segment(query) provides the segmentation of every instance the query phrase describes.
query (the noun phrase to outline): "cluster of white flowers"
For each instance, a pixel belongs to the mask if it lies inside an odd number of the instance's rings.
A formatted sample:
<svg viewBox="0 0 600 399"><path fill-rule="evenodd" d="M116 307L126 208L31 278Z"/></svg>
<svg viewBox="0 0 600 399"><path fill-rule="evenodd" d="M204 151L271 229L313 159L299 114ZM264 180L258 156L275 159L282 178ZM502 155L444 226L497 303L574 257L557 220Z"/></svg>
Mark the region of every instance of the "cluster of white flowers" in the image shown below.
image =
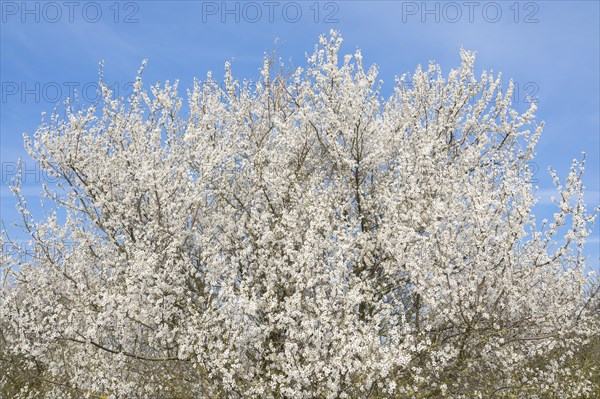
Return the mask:
<svg viewBox="0 0 600 399"><path fill-rule="evenodd" d="M535 203L528 166L542 128L534 123L534 105L522 115L511 108L511 88L504 93L499 78L487 72L475 78L473 53L461 50L462 64L445 78L437 64L415 70L410 89L399 80L391 98L381 97L376 67L364 70L360 52L339 59L340 34L323 35L306 65L286 76L274 72L279 64L267 58L255 88L235 80L227 63L224 89L211 77L189 89L185 107L175 84L156 85L146 91L139 76L131 97L116 99L104 83L102 108L68 109L65 118L54 115L25 143L31 156L61 181L46 193L61 212L44 220L34 220L16 186L24 226L35 245L35 254L26 261L3 250L0 267L4 277L0 298L0 388L16 397L191 398L405 398L542 397L549 391L563 397L584 394L590 385L587 374L569 361L598 329L594 288L581 250L596 212L586 213L580 176L584 166L576 162L560 193L559 209L551 225L538 227L530 211ZM566 222L572 224L564 239L555 244Z"/></svg>

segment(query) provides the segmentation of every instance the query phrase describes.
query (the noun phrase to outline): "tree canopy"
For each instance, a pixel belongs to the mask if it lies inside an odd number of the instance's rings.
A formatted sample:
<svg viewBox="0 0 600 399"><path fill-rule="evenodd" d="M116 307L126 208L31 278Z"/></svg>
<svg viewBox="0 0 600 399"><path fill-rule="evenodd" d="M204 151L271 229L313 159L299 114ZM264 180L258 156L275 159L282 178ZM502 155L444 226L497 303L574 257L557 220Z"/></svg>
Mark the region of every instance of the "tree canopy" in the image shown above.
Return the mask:
<svg viewBox="0 0 600 399"><path fill-rule="evenodd" d="M11 397L101 398L589 398L598 386L594 361L580 354L598 346L598 285L583 256L583 246L597 211L586 211L581 178L585 162L575 160L564 183L554 174L558 199L554 220L537 222L531 209L536 202L529 166L543 125L535 123L535 104L522 114L511 107L512 82L505 91L500 77L488 72L475 76L473 52L461 51L461 64L445 76L435 63L397 79L392 96L382 98L376 67L364 68L361 53L340 56L341 35L323 36L304 66L286 73L282 63L267 56L258 82L236 81L227 63L223 86L209 74L205 83L196 82L182 99L175 82L144 87L140 70L131 96L117 99L101 80L102 102L93 106L52 114L25 143L29 153L59 183L46 189L46 197L59 211L37 221L28 209L17 182L14 187L22 217L21 225L31 238L28 258L3 249L0 267L4 277L0 298L0 392Z"/></svg>

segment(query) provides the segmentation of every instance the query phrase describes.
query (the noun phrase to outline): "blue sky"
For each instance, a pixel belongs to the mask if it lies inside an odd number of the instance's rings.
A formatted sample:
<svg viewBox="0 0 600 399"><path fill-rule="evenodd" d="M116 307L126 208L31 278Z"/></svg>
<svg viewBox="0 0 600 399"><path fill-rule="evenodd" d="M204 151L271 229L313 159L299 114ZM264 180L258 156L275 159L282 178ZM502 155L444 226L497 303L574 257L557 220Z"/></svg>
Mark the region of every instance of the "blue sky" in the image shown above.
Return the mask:
<svg viewBox="0 0 600 399"><path fill-rule="evenodd" d="M596 1L499 1L495 2L349 1L243 1L158 1L37 2L1 1L0 40L0 80L2 84L0 118L0 155L2 163L2 179L0 183L0 214L5 224L16 219L15 203L7 187L15 162L22 156L29 171L25 179L24 190L30 203L35 203L43 176L27 158L22 146L22 132L35 132L43 111L49 112L77 88L85 101L94 99L99 60L104 59L104 79L124 95L143 59L150 61L144 75L146 83L180 80L185 89L195 76L202 80L211 69L217 77L222 76L224 61L232 61L234 74L239 78L256 79L263 55L277 48L280 57L297 65L304 63L304 52L311 52L319 34L335 29L343 33L345 53L361 47L366 64L377 63L384 83L384 94L391 91L394 76L413 71L417 65L437 61L446 72L458 65L460 47L477 52L476 68L502 72L504 78L511 78L517 83L516 108L525 109L526 93L538 98L538 119L546 124L537 152L540 205L535 209L540 218L551 217L553 209L549 201L552 185L547 169L551 164L564 179L572 160L587 152L587 169L584 177L589 208L599 205L600 186L600 3ZM599 263L600 229L595 227L587 248L591 263L596 269Z"/></svg>

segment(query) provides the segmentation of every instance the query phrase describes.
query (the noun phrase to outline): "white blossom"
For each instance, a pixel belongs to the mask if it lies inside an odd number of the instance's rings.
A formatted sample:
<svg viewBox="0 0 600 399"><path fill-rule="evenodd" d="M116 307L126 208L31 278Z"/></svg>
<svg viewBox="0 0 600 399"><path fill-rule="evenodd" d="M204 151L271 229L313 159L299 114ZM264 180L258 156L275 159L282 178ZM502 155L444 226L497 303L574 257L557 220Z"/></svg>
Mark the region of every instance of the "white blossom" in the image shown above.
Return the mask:
<svg viewBox="0 0 600 399"><path fill-rule="evenodd" d="M534 120L535 106L521 114L511 108L510 91L503 93L500 78L487 72L474 76L474 53L462 50L460 66L444 75L437 64L417 68L408 89L400 77L390 98L381 97L376 67L364 70L360 51L340 58L341 35L333 31L290 77L277 74L278 63L266 58L255 88L234 79L231 64L226 64L224 89L208 74L206 84L194 83L184 105L175 82L144 87L141 67L131 96L117 99L101 81L102 102L97 106L46 119L25 146L45 170L59 177L58 187L47 189L60 214L35 221L14 183L24 226L34 244L33 256L26 259L4 250L7 237L2 238L0 309L0 392L9 392L8 375L27 376L14 397L107 398L305 398L544 397L547 393L573 398L590 391L589 371L578 369L569 359L598 332L596 287L581 251L597 210L588 215L583 201L582 162L575 161L563 187L554 173L559 198L553 223L539 227L531 212L536 200L527 167L542 129Z"/></svg>

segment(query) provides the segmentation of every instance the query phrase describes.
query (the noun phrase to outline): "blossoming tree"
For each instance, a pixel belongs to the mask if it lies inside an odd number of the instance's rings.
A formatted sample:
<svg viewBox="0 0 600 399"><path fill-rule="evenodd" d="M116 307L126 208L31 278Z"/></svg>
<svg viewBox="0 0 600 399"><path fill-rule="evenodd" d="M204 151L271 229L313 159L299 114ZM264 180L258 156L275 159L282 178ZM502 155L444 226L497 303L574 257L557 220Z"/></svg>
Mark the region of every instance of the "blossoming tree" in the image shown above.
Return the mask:
<svg viewBox="0 0 600 399"><path fill-rule="evenodd" d="M130 97L116 99L103 83L101 104L50 116L25 143L30 155L60 182L45 192L57 211L38 221L29 211L15 182L23 229L31 236L28 256L19 256L19 248L2 252L3 285L0 294L0 392L17 397L190 398L415 398L586 397L593 388L593 367L582 367L576 356L598 333L597 285L581 252L596 211L587 214L583 200L582 163L574 162L565 183L554 174L559 199L553 221L537 223L531 211L536 201L529 168L542 127L534 122L535 104L522 114L511 108L512 83L505 92L499 78L487 72L474 76L474 54L461 50L461 65L446 76L435 63L397 80L392 96L381 98L376 67L364 68L360 51L339 59L341 37L334 31L317 45L304 66L285 76L268 57L255 86L234 80L227 63L223 88L211 77L189 89L185 105L174 83L143 88L140 72Z"/></svg>

